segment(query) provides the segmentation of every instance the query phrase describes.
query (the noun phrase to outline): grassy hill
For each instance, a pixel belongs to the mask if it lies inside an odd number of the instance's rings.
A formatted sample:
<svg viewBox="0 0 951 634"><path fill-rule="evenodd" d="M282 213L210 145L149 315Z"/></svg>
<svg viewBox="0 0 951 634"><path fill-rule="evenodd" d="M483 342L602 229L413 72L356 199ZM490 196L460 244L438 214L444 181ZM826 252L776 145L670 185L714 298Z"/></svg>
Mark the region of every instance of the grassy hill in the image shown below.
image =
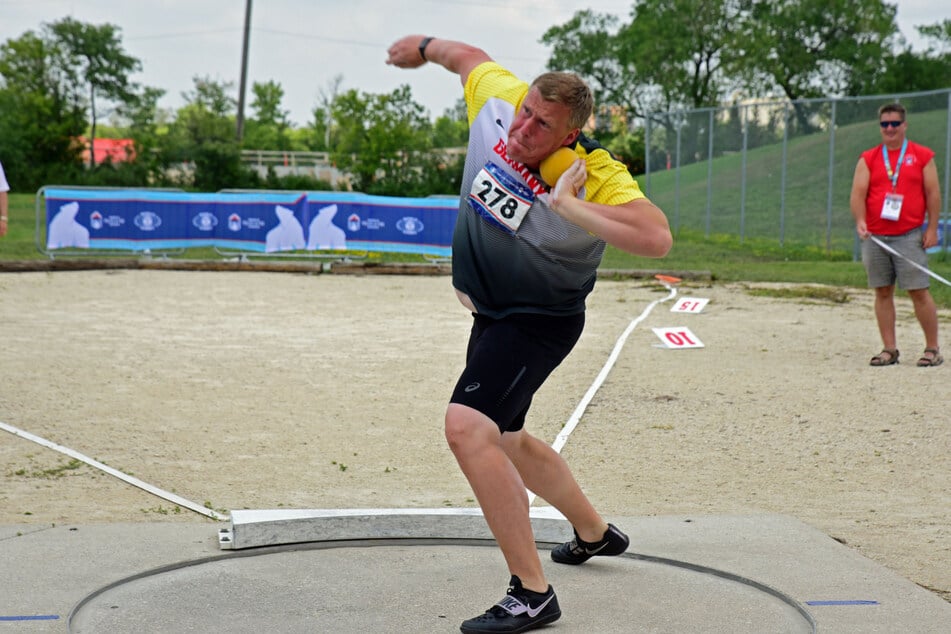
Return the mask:
<svg viewBox="0 0 951 634"><path fill-rule="evenodd" d="M676 232L685 229L696 234L722 234L771 240L780 244L852 253L856 240L848 201L854 169L860 153L882 141L875 124L876 101L870 119L836 128L832 150L831 215L830 211L830 133L816 133L790 139L786 148L785 196L781 196L783 179L783 144L779 142L748 149L745 164L740 153L731 153L714 159L709 166L706 160L682 166L678 175L675 170L655 172L650 175L650 198L667 213ZM942 178L948 125L947 97L942 108L909 115L909 137L934 149ZM708 210L708 173L712 175ZM638 182L646 189L646 177L640 177Z"/></svg>

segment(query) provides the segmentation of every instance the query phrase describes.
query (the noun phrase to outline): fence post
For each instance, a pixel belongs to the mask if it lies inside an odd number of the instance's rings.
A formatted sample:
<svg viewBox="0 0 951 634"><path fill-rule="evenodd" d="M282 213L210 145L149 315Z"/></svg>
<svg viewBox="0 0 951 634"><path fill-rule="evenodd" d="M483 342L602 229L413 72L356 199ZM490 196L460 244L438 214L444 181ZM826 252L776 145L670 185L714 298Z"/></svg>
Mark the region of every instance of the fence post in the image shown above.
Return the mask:
<svg viewBox="0 0 951 634"><path fill-rule="evenodd" d="M949 240L949 233L951 233L951 214L949 214L949 197L951 197L951 168L951 90L948 91L947 121L944 168L944 190L943 205L944 209L942 214L945 218L945 223L943 229L942 250L947 252Z"/></svg>
<svg viewBox="0 0 951 634"><path fill-rule="evenodd" d="M646 191L645 194L649 199L651 196L651 163L650 158L651 152L651 148L650 144L651 140L651 115L648 113L645 118L645 176L646 180L645 187Z"/></svg>
<svg viewBox="0 0 951 634"><path fill-rule="evenodd" d="M827 253L831 250L832 213L833 201L834 169L835 134L836 120L836 112L837 100L834 98L831 102L832 107L831 112L829 154L828 178L827 213L826 244Z"/></svg>
<svg viewBox="0 0 951 634"><path fill-rule="evenodd" d="M780 246L784 248L785 228L785 199L786 187L787 165L788 141L789 107L788 101L783 104L783 125L784 133L783 137L781 171L780 198Z"/></svg>
<svg viewBox="0 0 951 634"><path fill-rule="evenodd" d="M740 243L742 244L745 239L745 218L746 196L747 159L748 141L748 116L747 112L749 105L744 105L740 111L740 121L742 133L741 183L740 229Z"/></svg>
<svg viewBox="0 0 951 634"><path fill-rule="evenodd" d="M706 219L705 226L705 238L709 238L711 227L712 199L712 172L714 137L714 110L712 107L709 112L708 135L707 183Z"/></svg>
<svg viewBox="0 0 951 634"><path fill-rule="evenodd" d="M675 195L674 218L674 224L675 230L679 229L680 184L681 150L681 139L683 122L678 115L677 125L675 165Z"/></svg>

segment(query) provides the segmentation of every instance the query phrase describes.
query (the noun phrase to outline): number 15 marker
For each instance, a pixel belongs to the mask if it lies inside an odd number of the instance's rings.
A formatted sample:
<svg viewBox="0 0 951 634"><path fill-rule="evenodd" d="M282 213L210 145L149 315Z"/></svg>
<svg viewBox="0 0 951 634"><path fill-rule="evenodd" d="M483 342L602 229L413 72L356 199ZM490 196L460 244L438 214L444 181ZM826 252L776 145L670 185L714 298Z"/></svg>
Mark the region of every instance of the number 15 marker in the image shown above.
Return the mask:
<svg viewBox="0 0 951 634"><path fill-rule="evenodd" d="M674 304L671 309L671 312L688 313L700 313L709 301L707 298L701 298L683 297Z"/></svg>

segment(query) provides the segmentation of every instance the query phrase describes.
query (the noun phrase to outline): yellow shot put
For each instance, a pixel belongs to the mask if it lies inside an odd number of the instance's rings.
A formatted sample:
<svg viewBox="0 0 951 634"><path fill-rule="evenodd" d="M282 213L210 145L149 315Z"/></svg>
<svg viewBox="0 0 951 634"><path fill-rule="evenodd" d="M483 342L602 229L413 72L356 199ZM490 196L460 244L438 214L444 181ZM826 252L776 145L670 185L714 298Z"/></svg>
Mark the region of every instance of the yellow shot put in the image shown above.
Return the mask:
<svg viewBox="0 0 951 634"><path fill-rule="evenodd" d="M560 177L580 157L573 149L566 147L562 147L546 158L540 163L539 170L541 177L550 187L554 187Z"/></svg>

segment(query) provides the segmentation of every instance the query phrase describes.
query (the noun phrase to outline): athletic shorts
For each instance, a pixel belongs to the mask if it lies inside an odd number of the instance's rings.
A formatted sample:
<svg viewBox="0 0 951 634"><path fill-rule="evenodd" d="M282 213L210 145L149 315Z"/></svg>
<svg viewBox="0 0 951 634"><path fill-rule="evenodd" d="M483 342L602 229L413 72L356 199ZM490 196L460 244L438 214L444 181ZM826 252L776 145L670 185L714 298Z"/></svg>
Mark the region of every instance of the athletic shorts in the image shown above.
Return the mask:
<svg viewBox="0 0 951 634"><path fill-rule="evenodd" d="M862 241L862 259L866 269L869 288L875 288L895 285L897 281L899 287L904 290L915 290L929 288L929 276L906 260L887 251L870 239ZM920 227L907 233L896 236L874 236L904 257L927 269L927 254L922 245L923 232Z"/></svg>
<svg viewBox="0 0 951 634"><path fill-rule="evenodd" d="M467 351L467 364L454 389L450 401L476 409L494 421L502 432L517 431L522 428L534 394L575 345L584 327L585 313L567 316L555 316L521 313L497 319L475 314Z"/></svg>

